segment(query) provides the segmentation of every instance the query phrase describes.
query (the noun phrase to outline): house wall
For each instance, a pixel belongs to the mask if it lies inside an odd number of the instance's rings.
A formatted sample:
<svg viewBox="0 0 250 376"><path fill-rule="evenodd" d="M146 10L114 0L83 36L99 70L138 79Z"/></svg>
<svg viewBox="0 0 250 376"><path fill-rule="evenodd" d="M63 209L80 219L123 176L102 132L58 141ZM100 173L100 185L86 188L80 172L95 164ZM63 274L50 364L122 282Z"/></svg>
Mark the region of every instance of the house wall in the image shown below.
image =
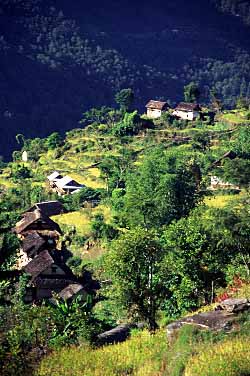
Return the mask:
<svg viewBox="0 0 250 376"><path fill-rule="evenodd" d="M196 119L199 115L199 112L195 111L194 112L192 111L188 111L190 112L185 111L175 110L173 113L173 115L185 120L191 120L191 121Z"/></svg>
<svg viewBox="0 0 250 376"><path fill-rule="evenodd" d="M162 114L162 111L161 110L148 108L147 111L147 116L151 118L160 118Z"/></svg>

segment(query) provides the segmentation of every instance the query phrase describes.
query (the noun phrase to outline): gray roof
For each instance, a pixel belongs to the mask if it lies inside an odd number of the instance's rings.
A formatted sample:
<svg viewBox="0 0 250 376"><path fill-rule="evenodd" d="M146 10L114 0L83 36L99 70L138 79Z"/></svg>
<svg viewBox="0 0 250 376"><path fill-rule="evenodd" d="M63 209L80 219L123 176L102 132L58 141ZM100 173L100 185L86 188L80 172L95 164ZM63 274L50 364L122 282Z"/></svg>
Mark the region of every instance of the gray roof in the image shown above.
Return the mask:
<svg viewBox="0 0 250 376"><path fill-rule="evenodd" d="M84 289L82 285L78 283L73 283L71 284L70 284L62 290L59 294L59 295L62 299L67 300L71 298L79 293L84 291Z"/></svg>
<svg viewBox="0 0 250 376"><path fill-rule="evenodd" d="M41 237L38 233L34 231L35 232L30 232L25 238L22 243L22 248L25 253L30 257L31 257L37 253L44 247L45 247L46 241L46 240Z"/></svg>
<svg viewBox="0 0 250 376"><path fill-rule="evenodd" d="M47 201L36 203L30 208L25 212L32 212L38 209L45 215L49 217L63 213L64 209L62 203L58 201L54 200L52 201Z"/></svg>
<svg viewBox="0 0 250 376"><path fill-rule="evenodd" d="M23 269L24 271L32 276L32 280L34 279L51 266L54 262L53 258L51 256L47 250L45 250L41 252L33 259L26 265L25 265Z"/></svg>
<svg viewBox="0 0 250 376"><path fill-rule="evenodd" d="M18 222L17 222L15 227L13 230L16 234L20 234L25 231L36 230L42 231L43 230L54 230L60 233L61 233L61 230L58 224L42 213L42 211L38 209L35 209L35 210L31 212L26 212L22 214L23 218Z"/></svg>

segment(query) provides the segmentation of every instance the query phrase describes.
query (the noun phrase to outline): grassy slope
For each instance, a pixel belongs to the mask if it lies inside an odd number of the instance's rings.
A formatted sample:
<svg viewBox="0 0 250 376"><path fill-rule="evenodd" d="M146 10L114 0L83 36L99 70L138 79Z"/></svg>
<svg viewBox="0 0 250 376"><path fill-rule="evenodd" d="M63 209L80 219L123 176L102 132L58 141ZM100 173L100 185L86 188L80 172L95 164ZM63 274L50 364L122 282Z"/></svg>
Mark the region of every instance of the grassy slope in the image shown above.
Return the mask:
<svg viewBox="0 0 250 376"><path fill-rule="evenodd" d="M161 375L181 376L186 364L191 367L188 360L192 354L197 354L198 348L196 338L191 329L190 333L184 333L180 335L176 342L169 347L165 337L165 331L161 330L153 337L146 331L136 335L124 343L95 350L84 347L67 349L53 354L42 362L38 375L91 375L101 376L118 375L156 376ZM86 131L82 131L75 135L68 136L66 140L70 147L63 155L57 158L54 152L49 152L41 156L39 164L35 166L29 163L34 172L33 184L42 184L42 180L36 180L36 176L44 176L54 170L58 170L93 188L101 187L105 188L105 183L101 176L98 167L93 165L102 160L103 156L118 155L121 148L120 143L113 138L93 134L89 135ZM107 222L111 217L111 213L108 207L102 205L93 209L84 208L79 211L53 217L60 225L75 226L78 234L85 236L89 235L91 218L99 211L103 212ZM157 129L146 138L134 137L127 147L133 150L140 151L136 164L144 157L144 149L152 148L159 142L166 143L163 139L169 130L165 129ZM221 132L231 128L232 124L224 122L225 114L215 126L205 129L213 134L213 144L211 149L216 155L220 155L229 148L227 141L219 140ZM229 204L237 203L237 196L219 193L219 195L210 196L205 199L205 204L210 207L216 207L221 208ZM7 187L13 186L13 182L8 177L9 171L6 169L1 177L0 182ZM249 286L244 286L239 290L233 293L239 296L250 296ZM187 152L191 149L189 145L184 144L176 147L180 152ZM191 128L180 131L176 130L177 134L191 134L195 130ZM196 365L204 360L201 354L201 360L195 358ZM102 250L98 249L93 256L99 256ZM199 339L199 344L208 342L204 339ZM79 146L83 146L83 151L79 151ZM79 250L83 254L83 248Z"/></svg>

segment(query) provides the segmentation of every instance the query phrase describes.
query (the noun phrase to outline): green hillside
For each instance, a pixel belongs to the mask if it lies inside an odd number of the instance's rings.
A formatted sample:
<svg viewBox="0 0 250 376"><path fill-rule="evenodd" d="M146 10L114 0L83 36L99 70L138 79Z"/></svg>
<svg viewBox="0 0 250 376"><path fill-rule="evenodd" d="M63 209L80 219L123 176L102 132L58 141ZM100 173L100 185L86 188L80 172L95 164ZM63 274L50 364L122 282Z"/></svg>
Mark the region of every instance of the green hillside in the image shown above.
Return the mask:
<svg viewBox="0 0 250 376"><path fill-rule="evenodd" d="M127 91L117 99L121 108L117 110L108 108L96 109L82 115L89 125L68 131L63 139L56 131L46 138L27 139L22 135L16 135L21 149L13 153L13 162L0 164L0 174L0 270L2 274L0 282L0 359L2 375L26 374L43 375L128 375L198 375L197 370L209 361L205 375L227 375L217 372L228 364L230 375L244 375L250 372L247 334L249 330L249 313L244 313L240 316L234 331L211 332L198 330L187 324L171 342L166 339L166 325L180 317L212 309L215 303L229 297L250 298L249 285L249 219L250 147L249 108L244 105L237 109L214 113L204 107L195 122L175 118L171 109L155 120L131 111L123 96L132 94ZM67 265L88 291L82 300L64 301L55 295L55 303L36 301L29 305L23 302L28 283L27 275L11 277L16 270L17 250L21 245L11 230L23 212L36 203L51 200L59 200L65 212L51 217L62 229L55 251L62 255L66 248L68 254ZM144 321L144 331L132 330L131 338L124 343L97 348L99 334L120 324L137 324ZM59 189L49 184L48 176L55 171L82 185L80 190L72 194L58 195ZM100 283L100 288L89 288L90 275ZM27 151L27 161L22 161L23 151ZM217 351L222 357L215 357Z"/></svg>

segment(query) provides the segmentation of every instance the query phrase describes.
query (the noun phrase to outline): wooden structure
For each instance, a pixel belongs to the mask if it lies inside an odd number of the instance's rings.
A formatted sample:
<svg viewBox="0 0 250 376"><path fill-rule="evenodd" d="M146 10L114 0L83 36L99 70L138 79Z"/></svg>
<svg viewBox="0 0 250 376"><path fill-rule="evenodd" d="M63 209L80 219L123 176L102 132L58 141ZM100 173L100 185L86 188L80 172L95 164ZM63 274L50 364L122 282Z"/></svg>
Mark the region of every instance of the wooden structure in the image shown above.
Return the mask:
<svg viewBox="0 0 250 376"><path fill-rule="evenodd" d="M78 283L72 272L63 261L60 256L60 252L56 250L54 251L43 250L26 265L22 268L31 278L29 284L29 288L26 297L26 301L40 300L46 298L52 298L53 293L61 294L61 297L66 300L70 297L71 298L83 291L83 286ZM64 289L68 287L67 294ZM76 289L72 288L76 285Z"/></svg>
<svg viewBox="0 0 250 376"><path fill-rule="evenodd" d="M147 114L148 117L153 119L160 118L163 112L168 110L169 108L169 104L166 102L151 100L146 104Z"/></svg>
<svg viewBox="0 0 250 376"><path fill-rule="evenodd" d="M30 212L26 212L22 214L22 218L18 223L17 221L15 228L12 230L22 239L32 231L36 231L40 234L48 235L57 234L61 234L61 230L58 224L51 219L49 217L42 213L42 211L38 209L33 210L35 211Z"/></svg>
<svg viewBox="0 0 250 376"><path fill-rule="evenodd" d="M181 102L178 105L173 112L173 116L175 116L178 118L185 120L194 120L198 118L200 114L201 108L198 104Z"/></svg>

